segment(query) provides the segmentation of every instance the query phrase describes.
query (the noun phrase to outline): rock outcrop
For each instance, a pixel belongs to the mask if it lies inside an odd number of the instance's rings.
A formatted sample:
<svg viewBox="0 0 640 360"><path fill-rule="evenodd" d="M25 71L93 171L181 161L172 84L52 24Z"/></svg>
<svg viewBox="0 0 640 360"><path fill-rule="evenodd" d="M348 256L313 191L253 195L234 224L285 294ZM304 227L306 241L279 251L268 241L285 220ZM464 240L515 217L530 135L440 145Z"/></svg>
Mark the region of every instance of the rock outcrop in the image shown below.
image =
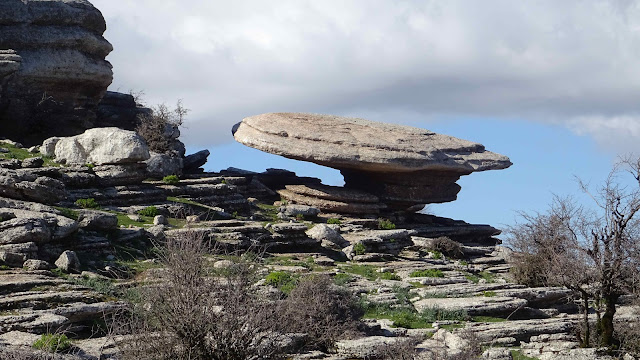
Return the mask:
<svg viewBox="0 0 640 360"><path fill-rule="evenodd" d="M246 118L234 126L233 133L236 140L243 144L260 150L294 159L308 161L340 170L345 179L345 187L363 190L376 195L383 202L395 209L406 209L419 204L448 202L455 200L461 187L455 183L462 176L473 172L508 168L512 164L507 157L487 151L483 145L449 136L434 133L428 130L398 125L373 122L368 120L335 116L298 113L269 113Z"/></svg>
<svg viewBox="0 0 640 360"><path fill-rule="evenodd" d="M0 64L9 56L15 63L17 54L21 59L19 69L2 85L0 99L0 131L3 135L17 139L25 144L34 145L53 135L74 135L94 126L96 107L112 80L111 65L104 59L112 50L112 46L102 36L106 28L102 14L86 0L5 0L0 3L0 49L13 49L15 53L4 52L0 55Z"/></svg>

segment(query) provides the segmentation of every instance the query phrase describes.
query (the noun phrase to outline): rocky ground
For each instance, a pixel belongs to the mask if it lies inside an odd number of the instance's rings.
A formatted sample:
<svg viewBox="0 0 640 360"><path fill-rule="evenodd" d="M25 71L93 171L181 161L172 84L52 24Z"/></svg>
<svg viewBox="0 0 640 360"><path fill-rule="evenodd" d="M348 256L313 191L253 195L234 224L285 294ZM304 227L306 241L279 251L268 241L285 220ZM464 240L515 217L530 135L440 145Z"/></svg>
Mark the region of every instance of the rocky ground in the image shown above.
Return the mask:
<svg viewBox="0 0 640 360"><path fill-rule="evenodd" d="M72 351L60 357L91 359L115 358L116 349L102 319L125 306L119 298L124 290L153 277L159 266L151 250L154 241L192 231L234 250L259 247L267 251L259 262L265 276L274 272L286 272L291 279L315 272L330 274L336 284L357 293L365 307L366 337L338 341L334 353L297 354L294 359L366 359L385 356L383 350L411 338L422 355L434 358L463 354L474 345L479 345L483 359L608 359L593 349L581 349L575 337L578 321L577 308L569 291L562 288L530 288L509 282L509 251L495 237L500 232L492 227L421 214L391 215L387 217L330 213L310 206L280 202L274 190L288 185L318 183L281 170L254 174L231 169L222 173L206 173L185 176L174 184L113 170L114 165L94 166L43 166L44 161L28 160L38 155L6 142L0 186L0 260L0 343L7 349L29 349L44 333L66 333L72 340ZM618 321L637 321L632 307L620 306ZM226 258L212 257L212 266ZM262 281L260 287L278 288Z"/></svg>

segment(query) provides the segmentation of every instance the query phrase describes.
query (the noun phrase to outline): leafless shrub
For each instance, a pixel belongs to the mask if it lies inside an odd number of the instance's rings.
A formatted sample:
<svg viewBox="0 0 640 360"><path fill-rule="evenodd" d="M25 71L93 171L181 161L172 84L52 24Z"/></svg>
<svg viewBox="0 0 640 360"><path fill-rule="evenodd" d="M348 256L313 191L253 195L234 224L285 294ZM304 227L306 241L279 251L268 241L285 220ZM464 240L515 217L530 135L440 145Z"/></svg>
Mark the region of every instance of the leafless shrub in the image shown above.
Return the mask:
<svg viewBox="0 0 640 360"><path fill-rule="evenodd" d="M464 255L461 244L447 237L440 237L433 239L430 243L430 250L437 251L449 258L458 259L463 259Z"/></svg>
<svg viewBox="0 0 640 360"><path fill-rule="evenodd" d="M410 360L419 359L418 352L415 347L420 341L420 339L416 337L410 337L397 341L393 343L385 344L378 347L375 352L381 360Z"/></svg>
<svg viewBox="0 0 640 360"><path fill-rule="evenodd" d="M165 153L171 150L172 139L166 134L167 128L174 127L178 127L182 125L189 110L183 107L181 100L176 103L176 107L172 109L166 105L162 104L152 107L152 114L139 115L138 120L138 125L135 131L144 138L148 145L150 150L159 153Z"/></svg>
<svg viewBox="0 0 640 360"><path fill-rule="evenodd" d="M210 249L209 244L194 233L178 239L171 238L166 241L166 250L162 255L162 260L166 267L162 282L139 289L139 298L126 322L117 327L117 332L136 335L123 338L119 343L123 359L208 359L278 359L283 352L276 306L259 297L253 285L256 279L255 270L251 263L242 260L214 274L206 265L205 255Z"/></svg>
<svg viewBox="0 0 640 360"><path fill-rule="evenodd" d="M292 290L288 297L284 300L280 311L286 330L293 333L307 333L305 348L328 350L332 348L335 342L346 334L356 332L362 312L357 300L348 290L334 285L330 277L325 275L312 275L301 280L296 288Z"/></svg>

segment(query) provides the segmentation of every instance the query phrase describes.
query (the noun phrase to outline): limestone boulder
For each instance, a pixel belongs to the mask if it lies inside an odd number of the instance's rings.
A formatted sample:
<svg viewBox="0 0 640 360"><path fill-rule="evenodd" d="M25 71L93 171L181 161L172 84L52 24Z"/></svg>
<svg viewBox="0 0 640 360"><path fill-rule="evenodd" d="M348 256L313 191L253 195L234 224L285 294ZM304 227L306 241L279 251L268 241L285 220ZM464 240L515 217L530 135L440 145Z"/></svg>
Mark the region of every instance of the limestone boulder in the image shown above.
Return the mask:
<svg viewBox="0 0 640 360"><path fill-rule="evenodd" d="M29 144L37 144L52 134L65 136L74 135L94 126L95 108L112 80L112 66L104 59L112 50L112 46L102 35L106 29L105 21L99 10L86 0L3 0L0 4L0 49L13 49L22 59L20 67L2 88L0 122L0 132Z"/></svg>
<svg viewBox="0 0 640 360"><path fill-rule="evenodd" d="M157 178L162 178L169 175L175 175L179 176L182 175L183 163L183 159L179 156L172 156L168 154L161 154L152 152L151 157L144 162L147 164L147 171L150 177Z"/></svg>
<svg viewBox="0 0 640 360"><path fill-rule="evenodd" d="M210 154L209 150L202 150L193 154L186 156L183 161L183 171L186 173L197 173L202 171L197 170L206 163L207 159Z"/></svg>
<svg viewBox="0 0 640 360"><path fill-rule="evenodd" d="M63 252L55 262L56 267L67 273L80 273L80 262L75 252L68 250Z"/></svg>
<svg viewBox="0 0 640 360"><path fill-rule="evenodd" d="M144 161L150 158L149 150L143 138L133 131L124 130L113 127L108 128L96 128L87 130L83 134L71 137L60 139L55 146L55 155L56 161L68 164L73 164L80 165L90 163L95 165L135 163L140 161Z"/></svg>
<svg viewBox="0 0 640 360"><path fill-rule="evenodd" d="M461 188L455 182L462 176L473 172L508 168L512 164L507 157L487 151L481 144L408 126L381 123L360 119L335 116L298 113L270 113L245 118L232 129L235 140L243 144L260 150L294 159L308 161L340 170L345 178L345 187L364 190L380 197L383 202L391 204L396 208L409 208L418 204L447 202L455 200Z"/></svg>

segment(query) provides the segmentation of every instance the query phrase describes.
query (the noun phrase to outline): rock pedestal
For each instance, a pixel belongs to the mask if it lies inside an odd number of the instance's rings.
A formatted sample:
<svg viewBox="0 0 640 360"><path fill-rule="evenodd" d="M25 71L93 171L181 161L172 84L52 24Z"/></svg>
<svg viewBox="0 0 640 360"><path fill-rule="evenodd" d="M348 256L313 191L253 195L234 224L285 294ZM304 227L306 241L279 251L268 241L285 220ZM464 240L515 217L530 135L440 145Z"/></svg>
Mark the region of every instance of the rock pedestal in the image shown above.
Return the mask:
<svg viewBox="0 0 640 360"><path fill-rule="evenodd" d="M246 145L264 151L294 159L308 161L340 170L345 179L345 187L362 190L374 194L391 209L404 210L422 204L454 201L461 187L455 183L462 176L473 172L508 168L512 164L507 157L487 151L483 145L422 129L406 126L373 122L368 120L335 116L298 113L269 113L246 118L234 126L233 133L236 140Z"/></svg>

